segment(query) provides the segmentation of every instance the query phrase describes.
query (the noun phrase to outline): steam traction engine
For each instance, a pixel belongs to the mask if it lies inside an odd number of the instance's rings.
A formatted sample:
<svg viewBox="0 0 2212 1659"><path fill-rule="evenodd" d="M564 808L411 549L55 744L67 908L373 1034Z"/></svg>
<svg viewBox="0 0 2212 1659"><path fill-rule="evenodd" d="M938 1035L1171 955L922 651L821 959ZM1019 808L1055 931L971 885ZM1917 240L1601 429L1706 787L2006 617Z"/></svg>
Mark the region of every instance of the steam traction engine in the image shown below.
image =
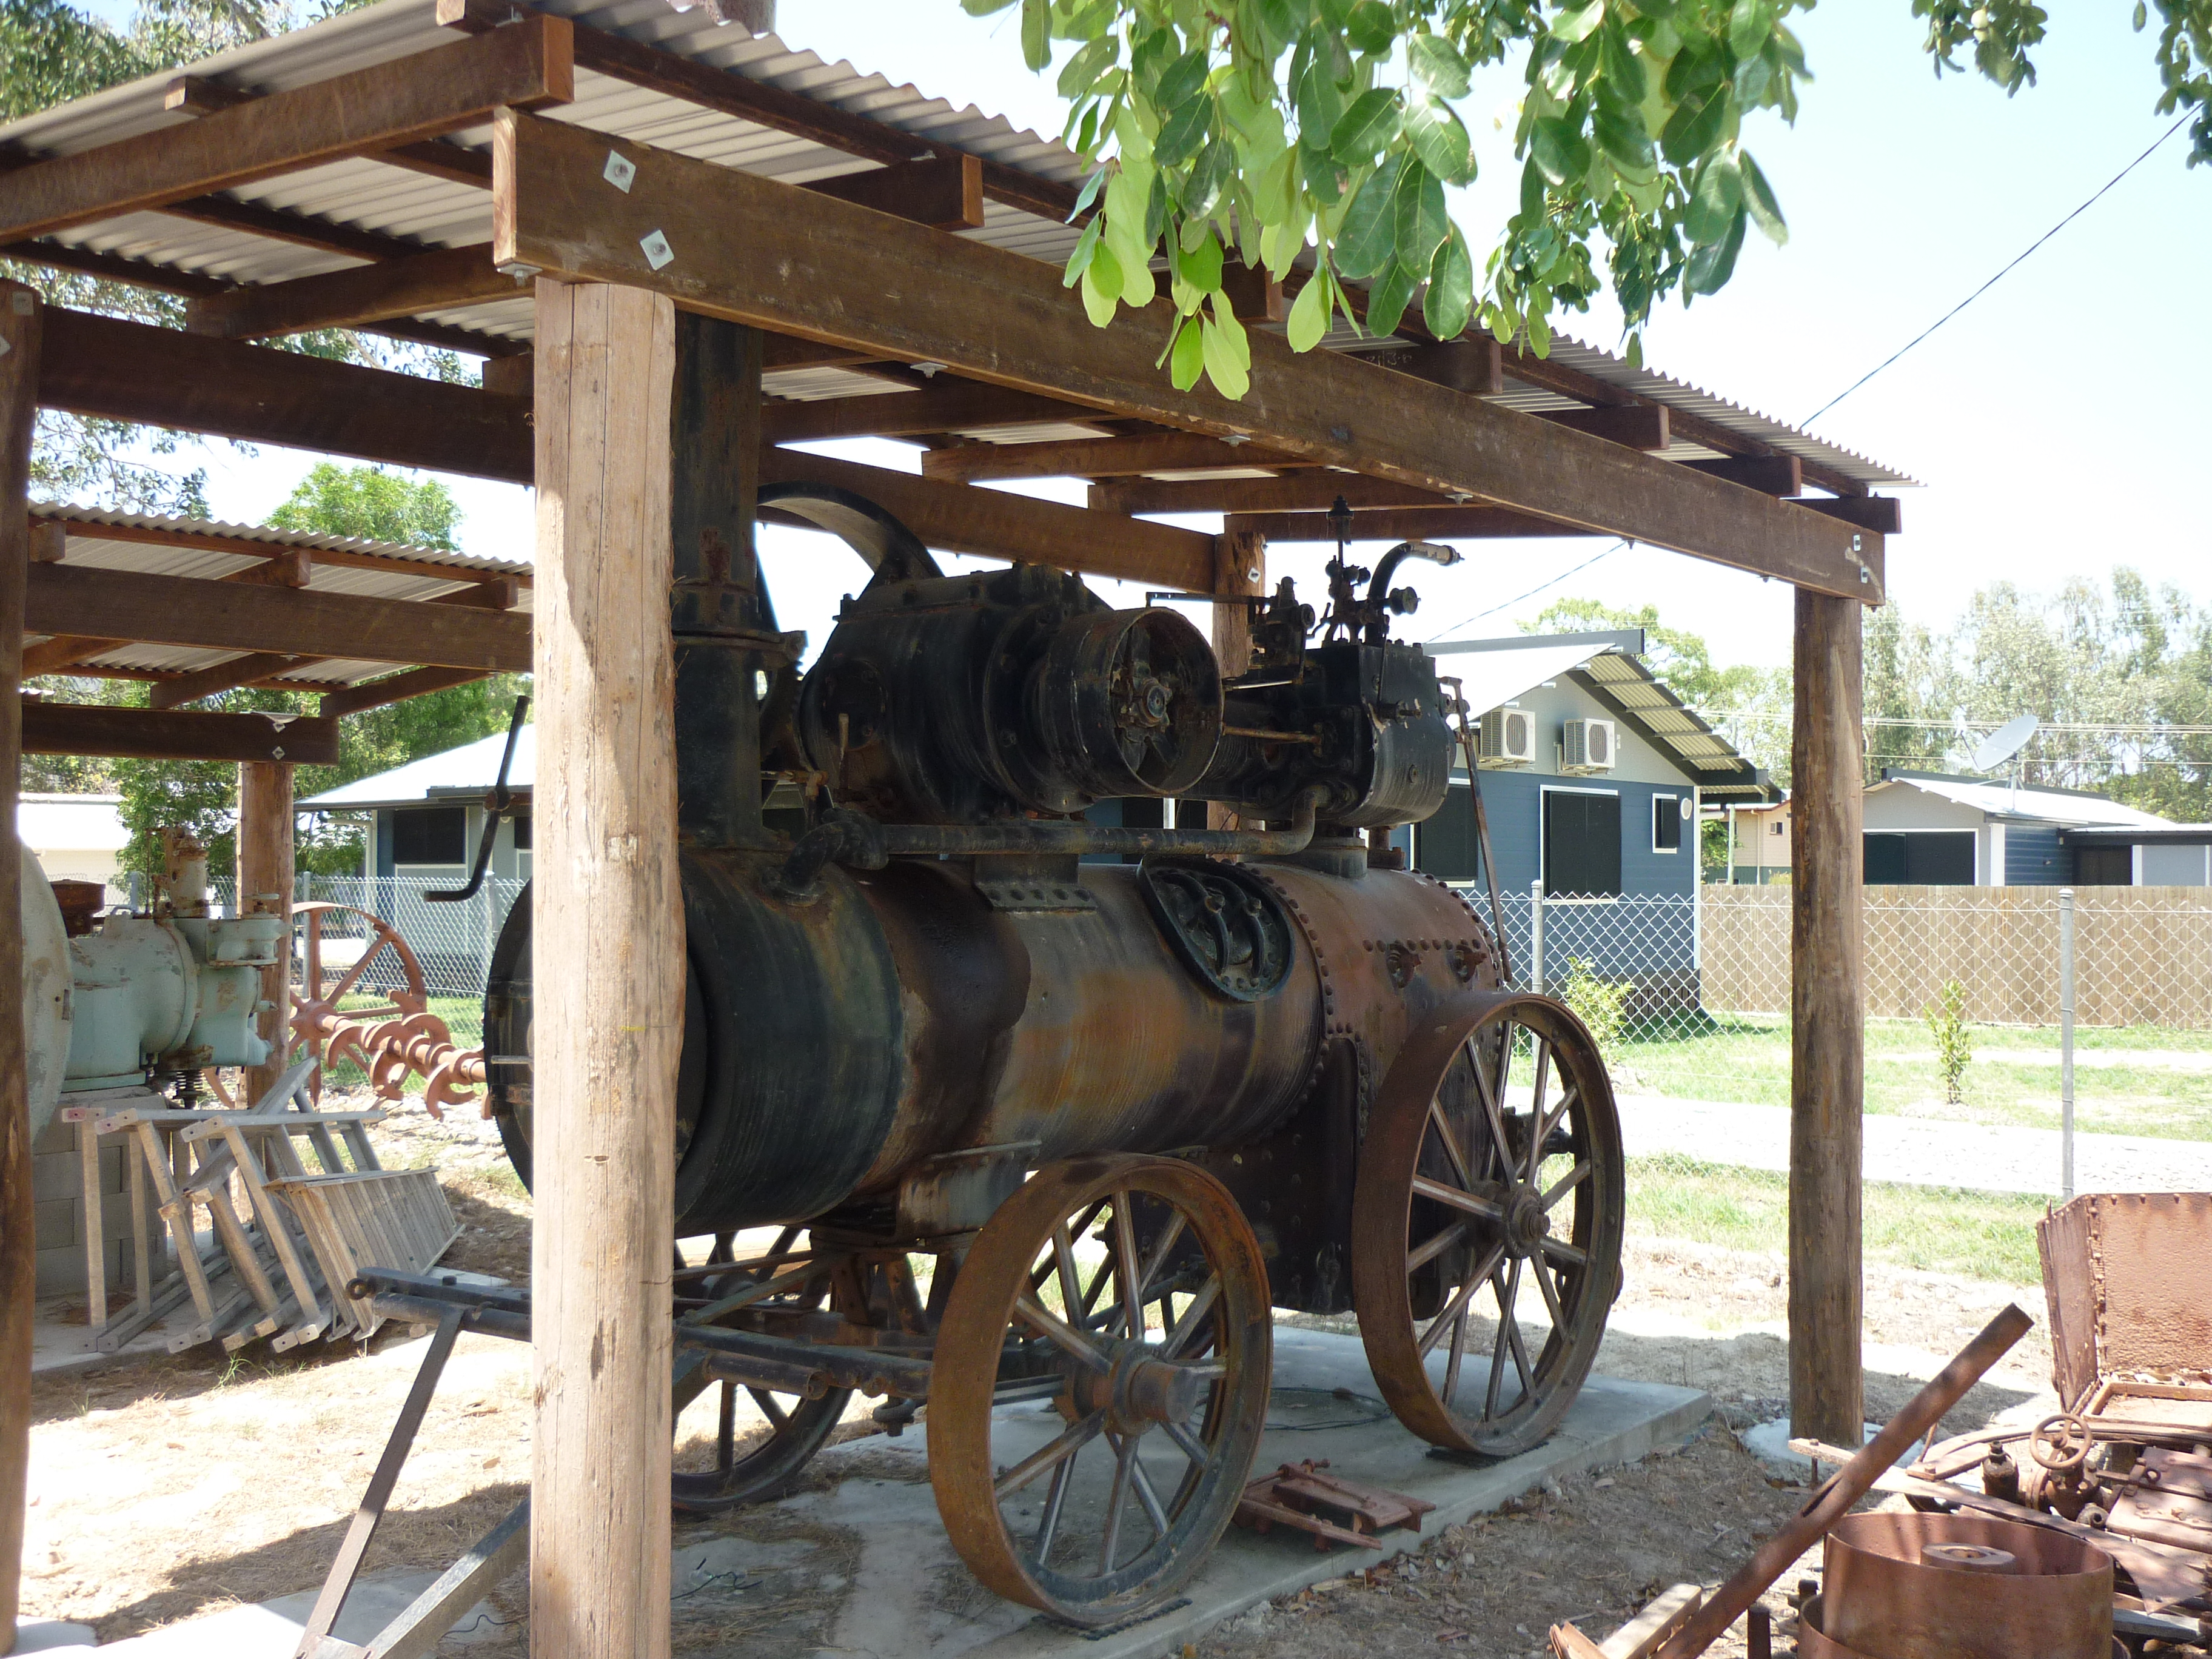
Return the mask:
<svg viewBox="0 0 2212 1659"><path fill-rule="evenodd" d="M1287 583L1255 611L1253 666L1224 684L1206 639L1170 610L1112 611L1074 577L1035 566L947 576L910 533L863 501L792 486L761 501L841 532L874 568L803 678L748 558L681 577L675 598L679 787L689 977L676 1123L678 1236L716 1237L711 1260L678 1273L676 1409L718 1404L711 1457L679 1459L676 1503L708 1510L776 1492L829 1438L856 1388L890 1397L875 1417L896 1431L922 1409L939 1507L961 1556L995 1591L1084 1626L1117 1622L1158 1605L1194 1572L1231 1518L1269 1401L1271 1307L1358 1315L1375 1376L1405 1425L1439 1447L1507 1455L1548 1434L1586 1376L1618 1284L1624 1175L1607 1078L1584 1029L1560 1004L1502 991L1498 941L1458 893L1371 850L1363 833L1425 818L1445 797L1457 714L1424 653L1388 638L1389 589L1401 548L1362 597L1340 557L1321 629ZM511 913L485 998L489 1106L526 1179L532 1147L530 905ZM1242 829L1103 827L1080 816L1100 800L1221 802Z"/></svg>

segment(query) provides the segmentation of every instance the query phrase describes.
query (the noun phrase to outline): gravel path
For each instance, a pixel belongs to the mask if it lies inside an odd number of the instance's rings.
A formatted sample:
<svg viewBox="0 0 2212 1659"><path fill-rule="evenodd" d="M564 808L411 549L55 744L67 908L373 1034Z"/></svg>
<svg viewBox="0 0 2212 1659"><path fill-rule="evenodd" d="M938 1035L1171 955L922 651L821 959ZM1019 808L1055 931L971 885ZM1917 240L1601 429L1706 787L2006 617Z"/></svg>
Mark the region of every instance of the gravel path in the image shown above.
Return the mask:
<svg viewBox="0 0 2212 1659"><path fill-rule="evenodd" d="M2061 1138L2057 1131L1869 1114L1864 1119L1864 1178L1871 1181L2056 1195L2060 1191ZM1647 1096L1626 1096L1621 1101L1626 1148L1631 1156L1681 1154L1710 1162L1778 1171L1789 1168L1790 1111L1785 1108L1689 1101ZM2075 1138L2075 1191L2212 1191L2212 1142L2079 1133Z"/></svg>

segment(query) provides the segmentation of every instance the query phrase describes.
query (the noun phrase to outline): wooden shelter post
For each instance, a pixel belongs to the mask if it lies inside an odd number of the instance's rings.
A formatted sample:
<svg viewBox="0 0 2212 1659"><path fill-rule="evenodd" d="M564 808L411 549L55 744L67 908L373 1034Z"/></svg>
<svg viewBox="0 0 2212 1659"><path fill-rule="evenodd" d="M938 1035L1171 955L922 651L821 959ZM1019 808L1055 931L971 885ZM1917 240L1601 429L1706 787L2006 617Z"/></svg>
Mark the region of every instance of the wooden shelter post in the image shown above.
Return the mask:
<svg viewBox="0 0 2212 1659"><path fill-rule="evenodd" d="M1792 1060L1789 1304L1792 1432L1852 1447L1860 1443L1863 1426L1862 1175L1863 1091L1862 605L1800 588L1796 595L1792 819Z"/></svg>
<svg viewBox="0 0 2212 1659"><path fill-rule="evenodd" d="M29 539L27 486L36 418L42 326L41 304L34 289L0 282L0 895L4 896L10 925L0 927L0 1654L15 1646L27 1496L35 1284L35 1236L25 1036L21 1016L22 933L15 921L21 874L20 845L15 829L20 785L21 643Z"/></svg>
<svg viewBox="0 0 2212 1659"><path fill-rule="evenodd" d="M242 915L256 909L276 914L283 918L278 963L261 969L262 1000L274 1006L258 1018L258 1028L272 1045L269 1060L246 1073L246 1101L256 1102L277 1082L286 1066L289 1048L290 921L295 886L294 766L289 761L240 763L238 835L238 910Z"/></svg>
<svg viewBox="0 0 2212 1659"><path fill-rule="evenodd" d="M1266 538L1256 531L1232 529L1215 538L1212 591L1218 594L1252 595L1266 592ZM1211 637L1224 679L1244 672L1249 668L1252 652L1252 610L1243 605L1218 605L1212 607ZM1236 815L1220 802L1207 805L1207 824L1214 828L1231 827Z"/></svg>
<svg viewBox="0 0 2212 1659"><path fill-rule="evenodd" d="M538 554L534 653L539 757L536 793L533 1318L535 1413L531 1578L532 1650L542 1659L659 1659L669 1648L672 1306L675 1090L684 1017L684 925L679 890L671 630L671 405L676 326L671 301L632 288L539 280L536 297Z"/></svg>

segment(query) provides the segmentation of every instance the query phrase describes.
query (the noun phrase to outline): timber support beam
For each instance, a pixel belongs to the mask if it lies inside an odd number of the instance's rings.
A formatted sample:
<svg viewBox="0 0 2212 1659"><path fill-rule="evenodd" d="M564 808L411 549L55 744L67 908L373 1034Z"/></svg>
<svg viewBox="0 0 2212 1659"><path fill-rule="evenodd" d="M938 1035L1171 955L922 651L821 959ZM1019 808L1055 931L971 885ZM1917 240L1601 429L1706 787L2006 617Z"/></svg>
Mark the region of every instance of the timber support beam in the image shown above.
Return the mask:
<svg viewBox="0 0 2212 1659"><path fill-rule="evenodd" d="M62 703L35 696L21 701L24 751L118 758L330 765L337 763L338 738L336 719Z"/></svg>

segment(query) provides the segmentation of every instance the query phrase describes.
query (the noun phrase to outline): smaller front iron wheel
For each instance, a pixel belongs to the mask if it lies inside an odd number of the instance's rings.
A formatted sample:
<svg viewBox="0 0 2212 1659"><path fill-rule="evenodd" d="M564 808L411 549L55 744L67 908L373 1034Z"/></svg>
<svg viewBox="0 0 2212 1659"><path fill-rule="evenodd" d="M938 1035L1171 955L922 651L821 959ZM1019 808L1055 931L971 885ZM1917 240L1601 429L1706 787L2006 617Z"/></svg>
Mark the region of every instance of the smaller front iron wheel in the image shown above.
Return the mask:
<svg viewBox="0 0 2212 1659"><path fill-rule="evenodd" d="M1191 1164L1121 1154L1073 1160L1042 1169L991 1216L958 1273L936 1339L927 1413L929 1469L941 1516L960 1556L988 1589L1076 1626L1097 1627L1137 1617L1167 1600L1200 1568L1240 1502L1266 1417L1273 1337L1267 1277L1257 1243L1227 1188ZM994 1449L994 1402L1004 1393L1051 1401L1040 1421L1002 1420Z"/></svg>
<svg viewBox="0 0 2212 1659"><path fill-rule="evenodd" d="M1441 1448L1501 1458L1540 1444L1565 1416L1593 1364L1620 1283L1626 1178L1618 1114L1604 1062L1585 1025L1564 1005L1535 994L1481 991L1455 1002L1415 1035L1390 1069L1370 1117L1355 1192L1352 1265L1354 1302L1371 1370L1394 1412L1408 1430Z"/></svg>

